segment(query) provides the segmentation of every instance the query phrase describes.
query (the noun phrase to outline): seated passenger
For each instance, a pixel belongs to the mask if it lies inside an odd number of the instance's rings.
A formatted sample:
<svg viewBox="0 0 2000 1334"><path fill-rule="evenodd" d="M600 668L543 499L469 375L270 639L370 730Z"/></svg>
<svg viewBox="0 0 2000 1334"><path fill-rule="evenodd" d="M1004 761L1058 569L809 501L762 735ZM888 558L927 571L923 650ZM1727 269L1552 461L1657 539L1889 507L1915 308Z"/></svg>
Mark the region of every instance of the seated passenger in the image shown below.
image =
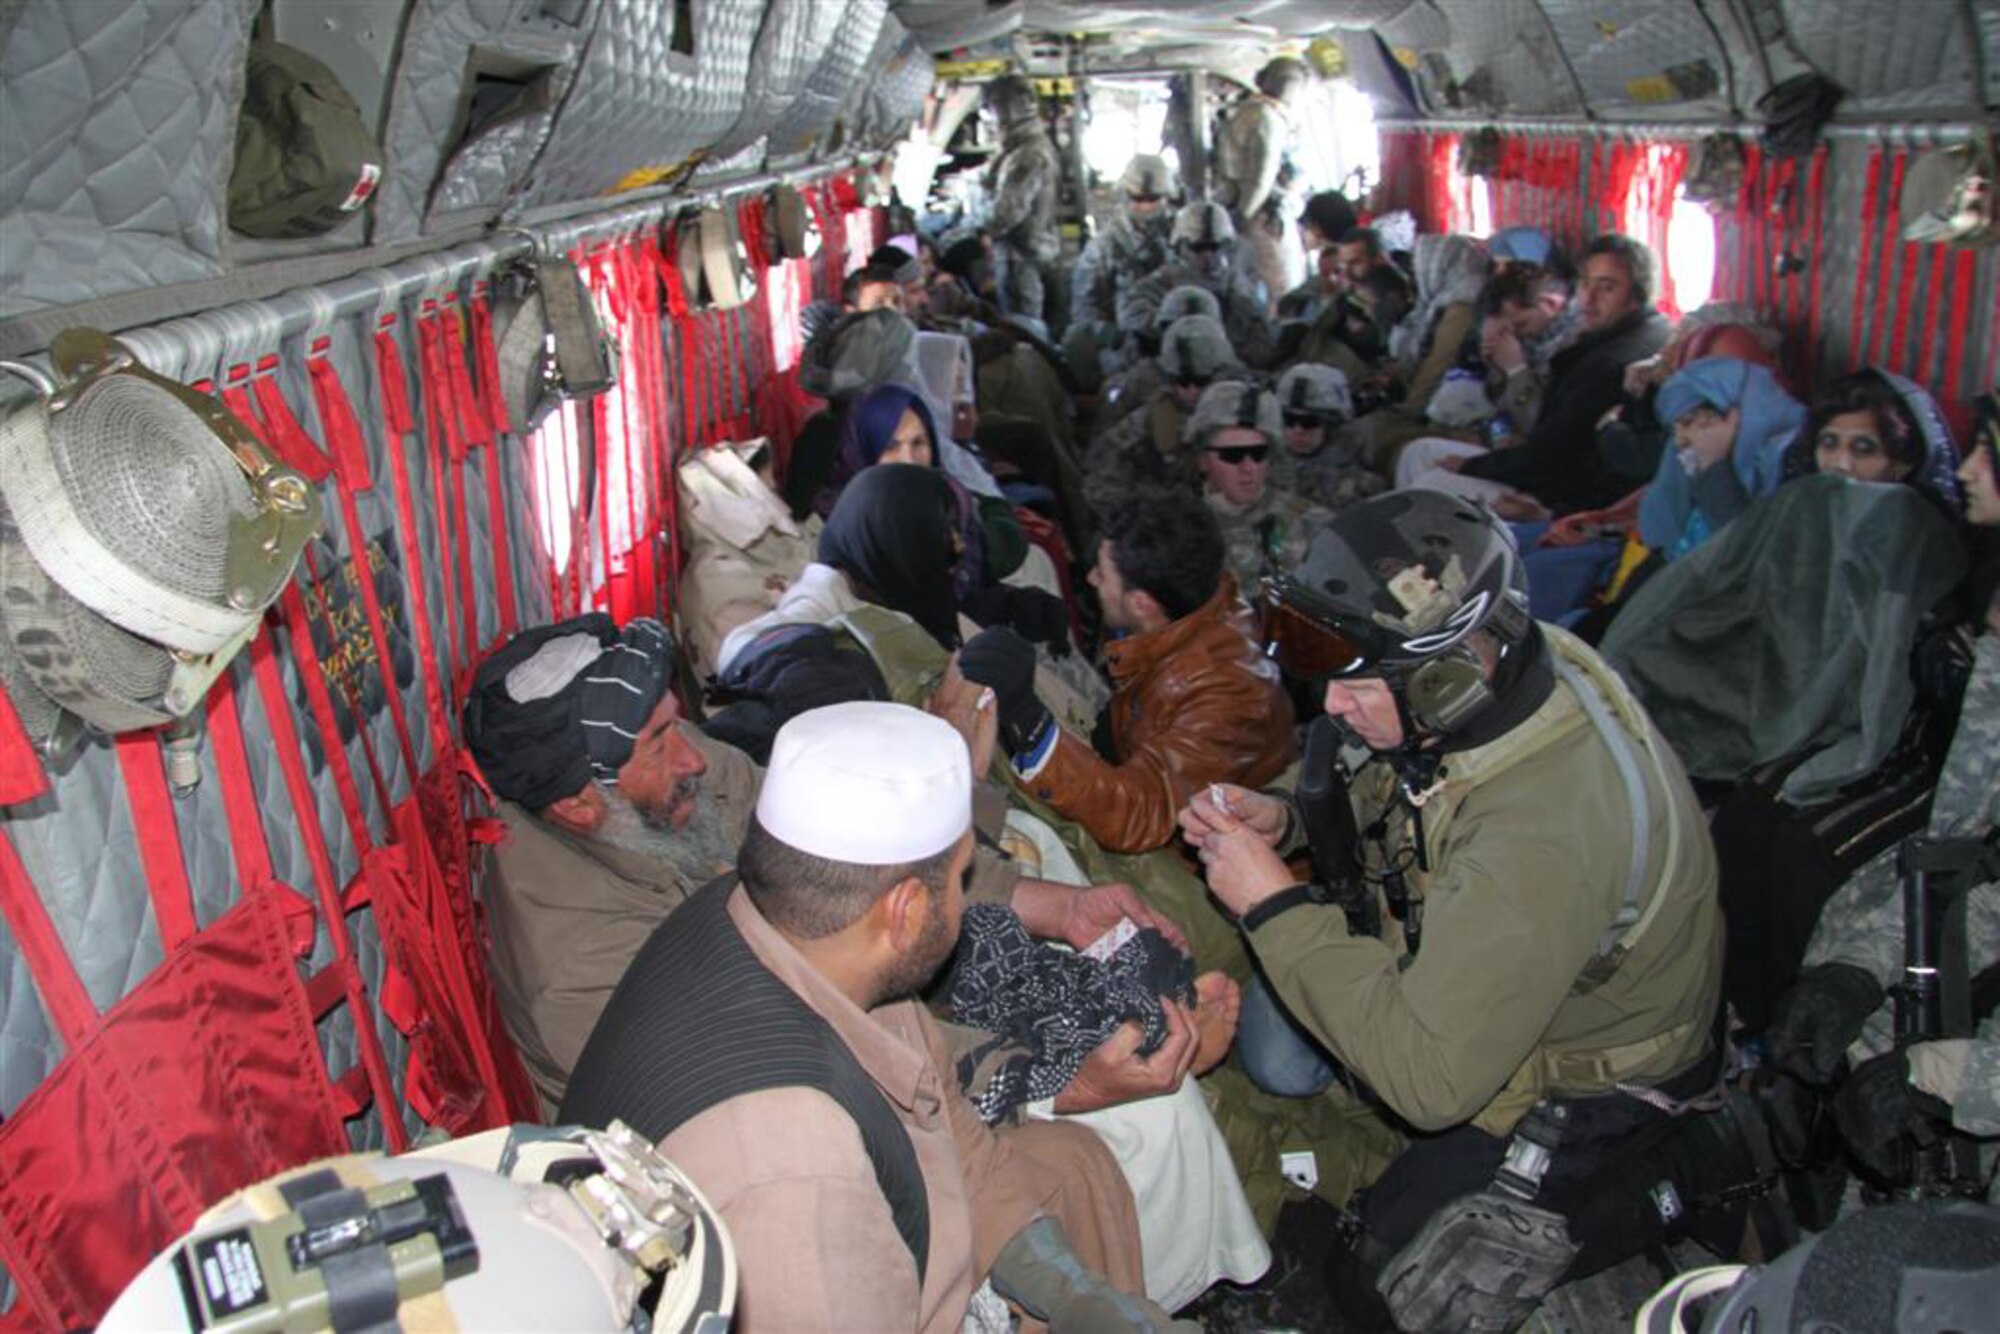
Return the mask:
<svg viewBox="0 0 2000 1334"><path fill-rule="evenodd" d="M762 440L729 442L691 452L676 466L675 477L687 560L681 571L675 606L695 673L705 681L713 676L722 639L734 628L771 610L783 590L812 559L821 522L816 515L796 521L770 481L770 442Z"/></svg>
<svg viewBox="0 0 2000 1334"><path fill-rule="evenodd" d="M1124 507L1107 515L1092 575L1107 630L1126 632L1102 652L1113 690L1108 710L1108 755L1059 724L1034 691L1032 646L1011 631L991 630L974 637L958 655L964 677L993 688L998 699L1002 736L1015 773L1028 793L1084 828L1102 847L1120 853L1159 848L1172 838L1175 813L1193 791L1218 780L1260 785L1280 773L1293 759L1292 712L1275 669L1258 654L1235 579L1225 571L1223 538L1212 512L1191 494L1129 496Z"/></svg>
<svg viewBox="0 0 2000 1334"><path fill-rule="evenodd" d="M1480 296L1483 319L1479 350L1488 370L1488 393L1494 404L1496 420L1504 418L1504 429L1488 432L1488 444L1505 444L1506 437L1524 435L1535 425L1555 354L1570 344L1580 328L1581 310L1572 299L1574 281L1558 271L1518 263L1499 267Z"/></svg>
<svg viewBox="0 0 2000 1334"><path fill-rule="evenodd" d="M1328 511L1299 496L1270 485L1271 457L1284 430L1275 396L1251 384L1228 383L1205 389L1186 427L1190 443L1196 447L1204 498L1215 514L1224 538L1227 565L1240 587L1254 596L1261 578L1297 563L1313 536L1332 517Z"/></svg>
<svg viewBox="0 0 2000 1334"><path fill-rule="evenodd" d="M1356 215L1352 204L1340 192L1328 191L1312 195L1306 202L1298 219L1299 233L1308 268L1306 280L1279 298L1278 313L1281 320L1313 325L1328 305L1345 290L1345 284L1337 281L1338 263L1335 243L1354 226Z"/></svg>
<svg viewBox="0 0 2000 1334"><path fill-rule="evenodd" d="M1186 315L1201 314L1221 322L1221 306L1212 293L1203 287L1183 286L1172 290L1162 299L1151 327L1130 340L1134 351L1133 362L1107 385L1097 415L1097 424L1101 431L1131 412L1145 406L1161 385L1157 359L1167 329Z"/></svg>
<svg viewBox="0 0 2000 1334"><path fill-rule="evenodd" d="M1476 239L1464 235L1419 236L1415 252L1417 305L1391 332L1388 352L1395 359L1404 393L1401 410L1417 421L1428 419L1434 398L1449 370L1461 365L1478 329L1478 302L1490 272L1490 263Z"/></svg>
<svg viewBox="0 0 2000 1334"><path fill-rule="evenodd" d="M1655 406L1656 415L1674 427L1675 452L1663 456L1658 470L1639 501L1639 529L1644 543L1670 561L1679 559L1736 518L1752 501L1770 493L1780 483L1784 457L1806 423L1806 410L1781 388L1769 370L1753 363L1720 357L1692 362L1660 387Z"/></svg>
<svg viewBox="0 0 2000 1334"><path fill-rule="evenodd" d="M1102 230L1084 246L1071 277L1069 329L1063 347L1072 368L1095 384L1131 358L1121 354L1117 304L1123 292L1170 262L1174 203L1181 191L1173 166L1155 154L1135 155L1120 175L1116 188L1122 203Z"/></svg>
<svg viewBox="0 0 2000 1334"><path fill-rule="evenodd" d="M1651 305L1655 270L1653 257L1645 245L1620 235L1598 236L1587 248L1580 277L1581 332L1571 345L1554 356L1536 424L1511 448L1441 462L1440 466L1459 475L1482 499L1512 498L1513 517L1529 518L1542 509L1557 515L1608 505L1631 489L1631 484L1600 457L1594 441L1598 421L1624 394L1624 367L1658 352L1669 341L1668 321Z"/></svg>
<svg viewBox="0 0 2000 1334"><path fill-rule="evenodd" d="M1088 1297L1118 1303L1134 1329L1167 1328L1167 1316L1142 1298L1140 1242L1132 1197L1106 1148L1083 1128L1047 1122L992 1132L957 1089L951 1054L916 994L953 950L972 853L971 786L965 743L948 725L897 705L852 704L812 712L784 729L739 858L740 881L717 881L689 901L637 954L584 1049L559 1115L570 1124L628 1123L696 1178L729 1227L740 1269L739 1313L752 1329L957 1331L987 1278L1055 1321Z"/></svg>
<svg viewBox="0 0 2000 1334"><path fill-rule="evenodd" d="M1805 956L1809 966L1779 1005L1765 1039L1775 1065L1814 1086L1842 1085L1833 1107L1844 1139L1876 1185L1897 1190L1913 1184L1916 1146L1937 1143L1941 1124L1972 1136L2000 1136L2000 1016L1987 1014L1971 1035L1902 1045L1891 1023L1888 991L1905 973L1903 900L1894 848L1866 864L1827 902ZM2000 822L2000 563L1990 562L1972 580L1984 605L1956 733L1938 781L1927 827L1931 839L1991 839ZM1984 533L2000 531L2000 417L1989 417L1958 473L1966 498L1966 519ZM1967 972L1976 977L2000 964L2000 881L1989 865L1973 871L1964 911ZM1850 383L1840 397L1861 394L1860 385ZM1840 1083L1843 1061L1856 1068ZM1999 1186L1987 1198L2000 1202Z"/></svg>
<svg viewBox="0 0 2000 1334"><path fill-rule="evenodd" d="M1328 723L1366 753L1358 771L1319 775L1345 813L1235 786L1198 791L1180 821L1218 899L1238 920L1266 978L1247 995L1238 1045L1247 1072L1274 1091L1351 1100L1357 1086L1418 1131L1392 1161L1377 1158L1353 1245L1335 1247L1331 1276L1346 1328L1475 1328L1472 1312L1510 1329L1552 1285L1635 1255L1668 1231L1645 1194L1664 1178L1695 1199L1671 1147L1690 1142L1706 1151L1716 1125L1661 1110L1713 1090L1722 1065L1715 1040L1722 941L1715 863L1701 809L1671 749L1615 674L1579 641L1529 619L1519 563L1505 529L1474 505L1418 490L1374 498L1344 510L1275 593L1274 652L1294 676L1323 683ZM1323 887L1304 886L1283 859L1313 827ZM1508 1264L1483 1266L1489 1244L1504 1247Z"/></svg>
<svg viewBox="0 0 2000 1334"><path fill-rule="evenodd" d="M1238 378L1243 370L1223 326L1207 316L1190 315L1174 322L1163 337L1159 360L1162 383L1143 410L1118 420L1093 443L1085 458L1086 489L1094 509L1101 509L1134 484L1190 485L1194 474L1192 454L1186 445L1185 429L1188 416L1204 390L1217 381Z"/></svg>
<svg viewBox="0 0 2000 1334"><path fill-rule="evenodd" d="M1346 376L1331 366L1305 362L1291 367L1280 377L1275 391L1284 424L1284 449L1277 451L1271 470L1271 483L1328 509L1337 509L1385 489L1385 481L1333 441L1339 427L1352 417L1352 401Z"/></svg>
<svg viewBox="0 0 2000 1334"><path fill-rule="evenodd" d="M1389 332L1407 316L1416 296L1408 278L1392 263L1370 269L1358 283L1339 289L1323 308L1317 320L1305 330L1292 354L1292 360L1328 365L1346 376L1355 395L1356 414L1373 411L1391 401L1388 373L1377 374L1375 367L1386 358Z"/></svg>
<svg viewBox="0 0 2000 1334"><path fill-rule="evenodd" d="M1904 482L1932 498L1944 512L1955 517L1961 510L1961 492L1954 472L1959 463L1946 425L1934 397L1910 379L1869 367L1838 378L1815 399L1811 419L1786 458L1786 477L1833 472L1867 482Z"/></svg>
<svg viewBox="0 0 2000 1334"><path fill-rule="evenodd" d="M1176 218L1173 233L1176 261L1133 285L1119 298L1118 323L1130 335L1151 326L1161 302L1174 288L1191 285L1204 288L1217 298L1230 342L1245 363L1259 369L1271 366L1276 349L1266 311L1269 300L1262 281L1235 262L1236 232L1227 210L1216 203L1197 201L1184 206Z"/></svg>
<svg viewBox="0 0 2000 1334"><path fill-rule="evenodd" d="M1529 226L1513 226L1496 231L1487 241L1487 250L1496 275L1516 267L1538 270L1562 272L1568 264L1544 231Z"/></svg>

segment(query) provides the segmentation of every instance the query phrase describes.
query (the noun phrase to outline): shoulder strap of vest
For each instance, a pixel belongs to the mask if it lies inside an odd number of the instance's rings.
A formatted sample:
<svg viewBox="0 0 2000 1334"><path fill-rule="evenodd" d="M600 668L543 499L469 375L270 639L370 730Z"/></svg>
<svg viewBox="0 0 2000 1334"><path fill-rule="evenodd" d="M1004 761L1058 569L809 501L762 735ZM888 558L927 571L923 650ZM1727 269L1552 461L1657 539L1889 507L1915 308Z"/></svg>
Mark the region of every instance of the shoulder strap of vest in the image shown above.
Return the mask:
<svg viewBox="0 0 2000 1334"><path fill-rule="evenodd" d="M815 1088L833 1099L854 1122L899 1234L913 1256L920 1285L926 1273L930 1230L926 1189L909 1134L883 1095L830 1025L759 961L727 913L736 877L719 877L692 896L653 932L614 993L577 1063L559 1115L562 1122L603 1126L616 1117L656 1141L710 1108L745 1094L781 1087Z"/></svg>
<svg viewBox="0 0 2000 1334"><path fill-rule="evenodd" d="M1552 659L1559 679L1570 689L1613 757L1625 790L1632 828L1631 859L1620 906L1578 982L1577 991L1592 990L1610 977L1654 918L1665 899L1664 885L1679 857L1681 820L1669 797L1666 848L1661 874L1648 887L1647 872L1651 863L1652 804L1637 752L1643 749L1663 794L1670 793L1670 784L1637 705L1616 678L1603 671L1567 635L1551 630Z"/></svg>

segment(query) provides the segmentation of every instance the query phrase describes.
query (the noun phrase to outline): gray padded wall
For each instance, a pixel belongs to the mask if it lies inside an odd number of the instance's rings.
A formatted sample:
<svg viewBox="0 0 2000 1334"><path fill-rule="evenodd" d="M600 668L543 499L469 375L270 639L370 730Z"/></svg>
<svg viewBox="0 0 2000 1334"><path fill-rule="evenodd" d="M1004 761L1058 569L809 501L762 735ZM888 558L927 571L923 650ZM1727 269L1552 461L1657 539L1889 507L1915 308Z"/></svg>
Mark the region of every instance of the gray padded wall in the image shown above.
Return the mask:
<svg viewBox="0 0 2000 1334"><path fill-rule="evenodd" d="M770 137L770 161L774 168L792 167L811 159L813 150L833 122L853 88L867 77L866 61L886 16L886 0L850 0L846 18L802 91L772 129Z"/></svg>
<svg viewBox="0 0 2000 1334"><path fill-rule="evenodd" d="M382 137L389 168L375 202L372 238L377 243L409 240L422 232L434 189L443 184L443 199L457 206L491 185L479 177L495 169L490 156L475 155L464 168L472 180L463 184L439 180L448 158L458 147L470 65L476 61L510 61L557 66L558 95L569 88L579 49L591 21L589 7L579 29L540 16L540 7L525 0L416 0L407 18L402 50L395 73L389 113ZM525 172L542 137L535 135L513 167Z"/></svg>
<svg viewBox="0 0 2000 1334"><path fill-rule="evenodd" d="M520 203L529 208L610 193L635 171L670 168L703 150L736 123L742 111L753 42L762 13L761 0L691 0L693 55L675 51L675 5L655 0L604 0L576 81L558 112L552 134Z"/></svg>
<svg viewBox="0 0 2000 1334"><path fill-rule="evenodd" d="M885 16L864 68L871 73L857 84L840 113L843 150L886 150L905 137L923 111L925 99L935 81L935 62L913 35L906 31L893 15Z"/></svg>
<svg viewBox="0 0 2000 1334"><path fill-rule="evenodd" d="M802 91L847 16L847 0L770 0L757 35L745 85L743 104L737 122L710 149L711 160L728 157L763 139Z"/></svg>
<svg viewBox="0 0 2000 1334"><path fill-rule="evenodd" d="M1788 31L1802 54L1850 94L1842 113L1912 110L1946 111L1970 109L1973 99L1967 32L1963 25L1959 0L1919 0L1915 5L1877 0L1789 0L1783 5ZM1998 19L1989 12L1986 27L1989 49Z"/></svg>
<svg viewBox="0 0 2000 1334"><path fill-rule="evenodd" d="M1621 114L1712 118L1729 112L1730 66L1714 36L1691 5L1662 4L1657 0L1539 0L1594 111L1612 109ZM1673 85L1705 72L1715 91L1707 96L1686 96ZM1567 83L1567 75L1561 69L1550 69L1547 77Z"/></svg>
<svg viewBox="0 0 2000 1334"><path fill-rule="evenodd" d="M258 0L177 0L173 3L117 3L104 0L29 0L10 31L0 61L0 315L220 274L224 189L229 171L247 38Z"/></svg>

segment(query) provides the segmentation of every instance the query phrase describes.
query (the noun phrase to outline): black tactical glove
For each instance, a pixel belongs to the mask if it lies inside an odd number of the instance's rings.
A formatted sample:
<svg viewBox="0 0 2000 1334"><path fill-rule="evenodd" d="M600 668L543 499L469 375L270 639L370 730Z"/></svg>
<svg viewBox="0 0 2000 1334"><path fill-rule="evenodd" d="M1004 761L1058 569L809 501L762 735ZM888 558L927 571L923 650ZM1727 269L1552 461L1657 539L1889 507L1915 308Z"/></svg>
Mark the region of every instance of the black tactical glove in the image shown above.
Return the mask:
<svg viewBox="0 0 2000 1334"><path fill-rule="evenodd" d="M1912 1148L1934 1143L1951 1116L1949 1105L1911 1085L1905 1052L1893 1051L1863 1063L1846 1079L1833 1099L1836 1123L1855 1158L1876 1177L1896 1183L1908 1175Z"/></svg>
<svg viewBox="0 0 2000 1334"><path fill-rule="evenodd" d="M1859 1035L1866 1020L1883 1002L1883 992L1878 982L1866 970L1851 964L1829 963L1805 970L1791 989L1780 1000L1764 1038L1774 1064L1811 1084L1831 1083L1847 1049Z"/></svg>
<svg viewBox="0 0 2000 1334"><path fill-rule="evenodd" d="M996 584L980 590L964 603L963 610L977 623L986 628L1010 627L1034 643L1046 645L1053 656L1061 657L1069 651L1069 614L1062 600L1041 589Z"/></svg>
<svg viewBox="0 0 2000 1334"><path fill-rule="evenodd" d="M1020 755L1030 750L1050 721L1050 714L1034 692L1035 653L1033 647L1015 631L1003 627L983 631L965 643L958 653L959 670L968 680L992 688L998 705L1001 741L1011 755Z"/></svg>

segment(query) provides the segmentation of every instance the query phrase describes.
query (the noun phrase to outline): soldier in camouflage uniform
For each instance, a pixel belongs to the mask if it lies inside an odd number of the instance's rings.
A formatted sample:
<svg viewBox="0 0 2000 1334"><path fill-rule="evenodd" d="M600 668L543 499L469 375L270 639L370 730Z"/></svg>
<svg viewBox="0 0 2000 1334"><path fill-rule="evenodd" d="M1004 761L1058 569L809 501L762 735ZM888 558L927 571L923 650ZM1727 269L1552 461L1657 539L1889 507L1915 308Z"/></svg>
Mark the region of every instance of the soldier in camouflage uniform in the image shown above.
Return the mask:
<svg viewBox="0 0 2000 1334"><path fill-rule="evenodd" d="M1003 147L990 170L992 209L986 225L1001 273L1000 298L1005 311L1041 320L1045 317L1043 271L1060 257L1060 241L1055 215L1060 169L1057 153L1042 121L1033 85L1018 76L1006 76L991 83L986 94L1003 126Z"/></svg>
<svg viewBox="0 0 2000 1334"><path fill-rule="evenodd" d="M1229 211L1242 239L1246 265L1257 273L1271 293L1287 291L1303 277L1299 242L1287 226L1291 203L1288 187L1297 174L1287 157L1294 131L1293 110L1312 78L1302 61L1282 56L1267 63L1257 74L1257 93L1236 104L1220 129L1215 146L1216 197Z"/></svg>
<svg viewBox="0 0 2000 1334"><path fill-rule="evenodd" d="M1270 486L1271 454L1280 448L1283 431L1277 398L1253 384L1230 382L1212 385L1203 392L1184 429L1187 442L1197 448L1205 500L1216 515L1224 538L1227 564L1247 596L1255 598L1260 580L1267 574L1290 569L1301 560L1313 536L1333 518L1330 512L1300 497Z"/></svg>
<svg viewBox="0 0 2000 1334"><path fill-rule="evenodd" d="M1192 285L1208 289L1222 307L1222 321L1237 355L1251 368L1264 369L1273 365L1277 352L1275 334L1268 316L1270 291L1255 274L1235 262L1236 231L1227 211L1218 204L1198 201L1185 206L1176 217L1173 234L1176 261L1132 286L1118 297L1118 324L1129 334L1151 326L1165 296L1177 287Z"/></svg>
<svg viewBox="0 0 2000 1334"><path fill-rule="evenodd" d="M1166 266L1171 256L1172 198L1179 193L1179 182L1170 164L1154 154L1134 157L1117 182L1123 204L1103 230L1086 245L1074 269L1071 286L1070 327L1065 337L1065 354L1074 370L1087 376L1094 365L1106 375L1131 362L1134 349L1118 347L1122 340L1117 320L1118 295L1140 280Z"/></svg>
<svg viewBox="0 0 2000 1334"><path fill-rule="evenodd" d="M1806 956L1807 968L1775 1014L1766 1037L1774 1061L1811 1084L1833 1082L1843 1055L1858 1062L1835 1101L1837 1120L1855 1155L1884 1176L1893 1176L1901 1141L1927 1134L1926 1123L1943 1117L1946 1103L1953 1126L1974 1136L2000 1136L2000 1016L1987 1015L1974 1037L1914 1043L1901 1052L1893 1048L1892 1007L1884 1003L1885 989L1901 978L1905 960L1901 887L1893 848L1862 867L1826 904ZM1985 610L1956 733L1936 788L1928 831L1934 838L1989 837L2000 822L2000 592L1995 592ZM1989 417L1959 473L1966 490L1967 517L1976 526L2000 528L2000 424ZM2000 879L1986 879L1970 888L1966 904L1967 969L1974 975L2000 962ZM2000 1182L1994 1182L1988 1198L2000 1203Z"/></svg>
<svg viewBox="0 0 2000 1334"><path fill-rule="evenodd" d="M1336 430L1353 416L1348 379L1339 369L1316 363L1302 363L1289 368L1278 381L1275 394L1283 422L1283 448L1277 451L1271 467L1271 485L1332 511L1386 490L1387 482L1332 440Z"/></svg>
<svg viewBox="0 0 2000 1334"><path fill-rule="evenodd" d="M1167 329L1176 321L1188 315L1201 314L1221 323L1221 306L1212 293L1201 287L1185 286L1170 291L1160 304L1151 331L1130 342L1134 344L1137 358L1107 386L1100 406L1099 419L1101 426L1106 427L1146 405L1163 384L1158 363L1159 350Z"/></svg>
<svg viewBox="0 0 2000 1334"><path fill-rule="evenodd" d="M1168 485L1191 490L1195 472L1191 448L1185 437L1185 423L1203 391L1217 380L1240 375L1242 370L1221 324L1209 316L1191 315L1174 322L1164 335L1159 360L1162 382L1143 408L1118 420L1092 443L1084 458L1085 493L1093 511L1101 512L1131 487L1141 484Z"/></svg>

